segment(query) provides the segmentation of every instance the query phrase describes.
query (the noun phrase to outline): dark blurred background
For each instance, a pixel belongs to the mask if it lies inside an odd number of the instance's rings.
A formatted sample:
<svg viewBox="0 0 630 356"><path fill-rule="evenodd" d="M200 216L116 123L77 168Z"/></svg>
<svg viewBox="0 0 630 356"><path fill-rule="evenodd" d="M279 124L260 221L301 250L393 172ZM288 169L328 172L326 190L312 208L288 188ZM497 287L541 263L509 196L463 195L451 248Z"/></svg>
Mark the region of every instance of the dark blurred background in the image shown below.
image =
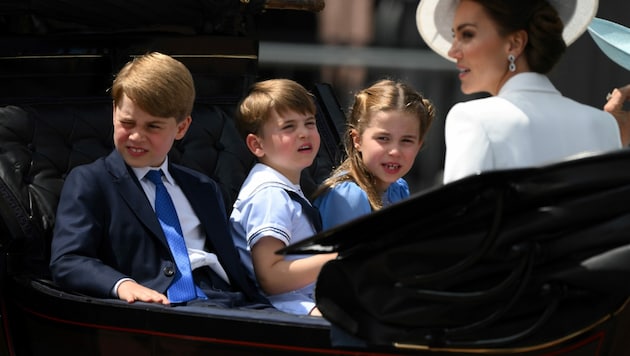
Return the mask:
<svg viewBox="0 0 630 356"><path fill-rule="evenodd" d="M326 8L318 13L289 10L268 10L260 14L256 21L256 35L260 39L259 80L282 77L294 79L309 88L316 82L326 82L332 85L343 110L347 112L354 92L381 78L401 79L409 83L432 100L438 109L438 115L412 170L406 177L414 193L440 184L444 155L444 118L453 103L474 98L461 94L454 64L434 54L423 42L416 29L415 16L418 0L326 0ZM604 106L606 94L615 87L630 83L630 73L607 58L595 44L589 34L585 33L572 45L550 75L553 82L564 95L584 103L600 108ZM630 1L600 1L597 16L630 27Z"/></svg>

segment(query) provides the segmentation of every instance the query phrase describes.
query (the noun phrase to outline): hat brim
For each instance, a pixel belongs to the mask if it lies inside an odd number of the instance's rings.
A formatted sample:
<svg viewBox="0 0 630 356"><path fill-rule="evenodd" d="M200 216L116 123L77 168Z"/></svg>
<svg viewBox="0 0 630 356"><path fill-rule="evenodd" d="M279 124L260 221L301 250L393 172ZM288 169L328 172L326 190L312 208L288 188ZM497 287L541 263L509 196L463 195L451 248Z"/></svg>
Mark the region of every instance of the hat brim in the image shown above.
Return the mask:
<svg viewBox="0 0 630 356"><path fill-rule="evenodd" d="M421 0L417 8L416 15L416 25L421 36L427 45L438 54L451 61L455 61L447 55L452 43L452 25L456 8L460 0ZM598 7L598 0L548 0L551 5L556 9L564 25L563 38L567 46L571 44L585 32L592 19L595 17Z"/></svg>
<svg viewBox="0 0 630 356"><path fill-rule="evenodd" d="M613 61L627 70L630 70L630 29L616 23L598 18L594 18L588 28L588 31L594 41L603 52L607 56Z"/></svg>

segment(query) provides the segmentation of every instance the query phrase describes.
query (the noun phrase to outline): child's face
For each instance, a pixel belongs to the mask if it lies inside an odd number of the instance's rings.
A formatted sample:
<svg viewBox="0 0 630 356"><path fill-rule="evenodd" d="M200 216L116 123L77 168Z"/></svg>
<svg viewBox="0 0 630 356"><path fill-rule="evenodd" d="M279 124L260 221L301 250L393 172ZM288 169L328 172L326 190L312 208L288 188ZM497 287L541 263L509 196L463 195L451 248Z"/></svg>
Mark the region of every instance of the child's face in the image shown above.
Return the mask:
<svg viewBox="0 0 630 356"><path fill-rule="evenodd" d="M286 111L281 115L274 112L264 125L260 136L251 134L247 137L248 146L261 162L275 169L284 175L295 184L299 183L301 171L311 165L319 149L320 143L320 137L316 125L316 118L310 114L302 114L291 111Z"/></svg>
<svg viewBox="0 0 630 356"><path fill-rule="evenodd" d="M191 122L190 116L178 124L174 117L166 118L152 116L140 108L131 100L124 95L118 106L114 105L113 112L114 138L114 144L128 165L132 167L158 167L163 163L174 141L184 136Z"/></svg>
<svg viewBox="0 0 630 356"><path fill-rule="evenodd" d="M361 135L353 130L353 140L356 149L361 152L363 161L369 171L375 176L377 189L382 193L394 182L410 171L421 145L419 120L411 114L393 111L387 112L381 111L374 114L368 126Z"/></svg>

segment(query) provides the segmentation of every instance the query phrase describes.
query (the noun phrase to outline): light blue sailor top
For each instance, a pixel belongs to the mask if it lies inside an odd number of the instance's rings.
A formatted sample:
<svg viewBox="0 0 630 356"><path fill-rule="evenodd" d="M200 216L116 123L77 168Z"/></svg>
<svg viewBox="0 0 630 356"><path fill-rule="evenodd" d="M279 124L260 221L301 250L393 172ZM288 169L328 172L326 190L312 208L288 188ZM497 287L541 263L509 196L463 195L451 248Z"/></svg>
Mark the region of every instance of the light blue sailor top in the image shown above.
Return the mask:
<svg viewBox="0 0 630 356"><path fill-rule="evenodd" d="M307 215L303 214L301 205L292 199L285 190L291 190L305 198L299 186L292 183L282 174L270 167L258 162L252 169L242 186L230 217L230 228L232 237L241 259L252 279L256 281L251 254L251 248L263 237L267 236L275 238L287 245L306 239L315 234L315 230ZM315 307L314 296L314 283L291 292L274 295L267 295L258 287L276 309L293 314L306 315ZM285 259L297 259L307 257L302 255L287 255Z"/></svg>

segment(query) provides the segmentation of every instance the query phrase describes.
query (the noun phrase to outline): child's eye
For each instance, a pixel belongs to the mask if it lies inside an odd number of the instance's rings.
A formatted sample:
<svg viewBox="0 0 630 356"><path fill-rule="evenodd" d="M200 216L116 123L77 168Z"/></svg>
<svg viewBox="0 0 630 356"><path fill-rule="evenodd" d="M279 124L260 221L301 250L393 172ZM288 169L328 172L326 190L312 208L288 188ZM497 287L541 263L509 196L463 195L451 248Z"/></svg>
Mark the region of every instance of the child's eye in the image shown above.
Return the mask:
<svg viewBox="0 0 630 356"><path fill-rule="evenodd" d="M316 125L316 121L312 120L313 121L308 121L304 124L307 125L305 126L312 127Z"/></svg>
<svg viewBox="0 0 630 356"><path fill-rule="evenodd" d="M150 123L145 126L146 128L146 130L153 131L161 130L162 126L158 124L152 124Z"/></svg>

